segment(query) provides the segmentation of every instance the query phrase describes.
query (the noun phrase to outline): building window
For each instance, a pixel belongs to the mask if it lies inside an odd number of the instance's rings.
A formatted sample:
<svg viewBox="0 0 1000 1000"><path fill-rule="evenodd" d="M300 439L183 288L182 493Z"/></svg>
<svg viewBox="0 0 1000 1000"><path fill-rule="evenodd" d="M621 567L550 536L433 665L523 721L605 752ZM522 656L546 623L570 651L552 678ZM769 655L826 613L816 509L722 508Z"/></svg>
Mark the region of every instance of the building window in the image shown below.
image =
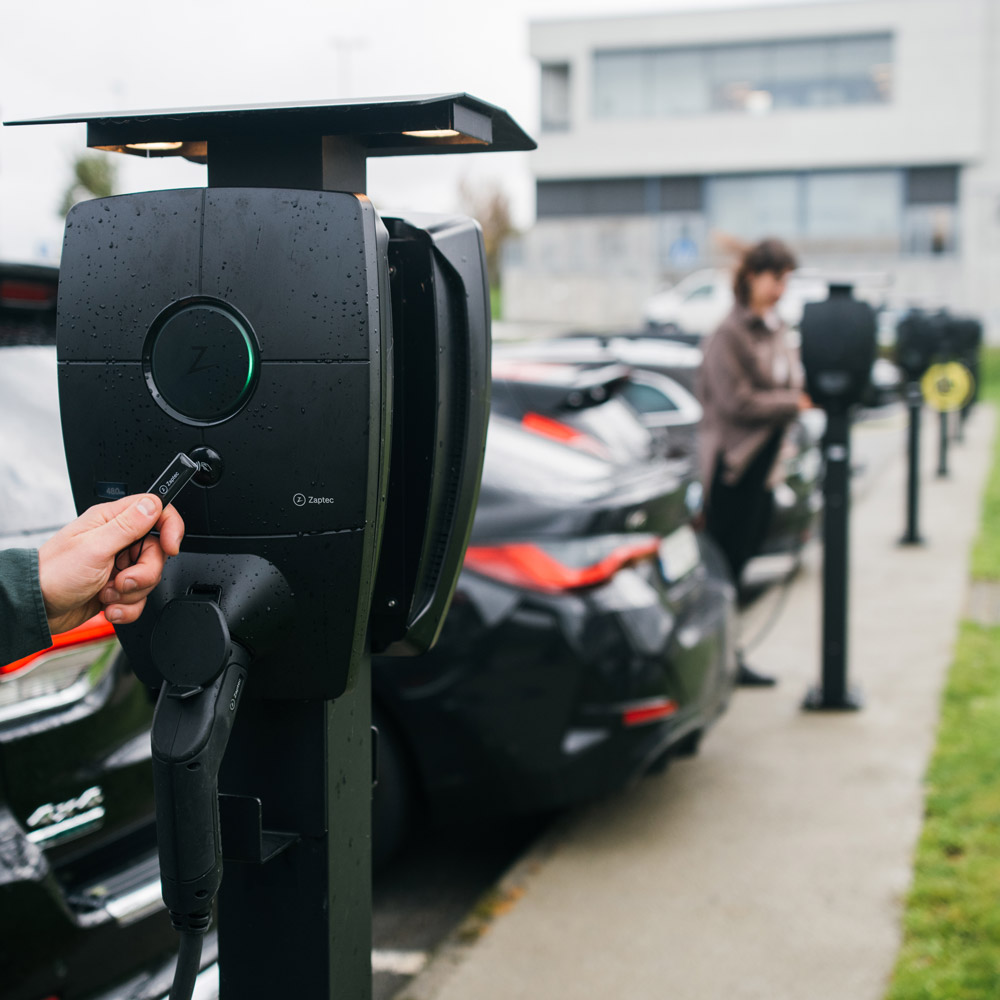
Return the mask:
<svg viewBox="0 0 1000 1000"><path fill-rule="evenodd" d="M641 178L567 181L539 181L536 185L536 213L539 218L561 216L634 215L649 212L647 182Z"/></svg>
<svg viewBox="0 0 1000 1000"><path fill-rule="evenodd" d="M565 216L626 215L664 213L701 213L703 205L703 181L701 177L682 176L654 178L611 178L591 180L538 181L536 185L536 213L538 217Z"/></svg>
<svg viewBox="0 0 1000 1000"><path fill-rule="evenodd" d="M707 183L709 223L713 230L747 242L773 235L791 241L801 248L816 251L832 250L837 251L852 250L894 252L899 249L903 227L903 172L896 170L871 170L867 171L825 171L710 178Z"/></svg>
<svg viewBox="0 0 1000 1000"><path fill-rule="evenodd" d="M775 174L711 178L708 184L708 205L711 228L742 240L754 240L770 235L791 239L798 234L800 214L800 176L793 174Z"/></svg>
<svg viewBox="0 0 1000 1000"><path fill-rule="evenodd" d="M703 178L695 176L662 177L659 186L659 201L658 210L665 212L700 212L703 207Z"/></svg>
<svg viewBox="0 0 1000 1000"><path fill-rule="evenodd" d="M903 220L902 244L904 252L914 254L953 254L957 249L958 168L953 166L912 168L906 171L906 193Z"/></svg>
<svg viewBox="0 0 1000 1000"><path fill-rule="evenodd" d="M900 229L901 173L894 170L823 172L803 175L803 213L802 238L816 243L835 242L840 245L853 243L880 244L893 249L898 245Z"/></svg>
<svg viewBox="0 0 1000 1000"><path fill-rule="evenodd" d="M765 113L774 109L824 107L888 102L892 95L892 37L887 34L878 35L675 48L599 50L594 53L593 115L599 118L646 118L722 112Z"/></svg>
<svg viewBox="0 0 1000 1000"><path fill-rule="evenodd" d="M942 167L930 167L912 168L906 171L906 201L908 205L925 205L956 204L958 200L958 168L954 166L944 166Z"/></svg>
<svg viewBox="0 0 1000 1000"><path fill-rule="evenodd" d="M543 131L556 131L565 130L570 127L570 68L568 64L543 64L541 68L541 127Z"/></svg>
<svg viewBox="0 0 1000 1000"><path fill-rule="evenodd" d="M643 52L599 52L595 54L594 71L594 115L598 118L624 118L647 117L652 114L651 106L647 107L646 100L650 95L644 83L651 54Z"/></svg>

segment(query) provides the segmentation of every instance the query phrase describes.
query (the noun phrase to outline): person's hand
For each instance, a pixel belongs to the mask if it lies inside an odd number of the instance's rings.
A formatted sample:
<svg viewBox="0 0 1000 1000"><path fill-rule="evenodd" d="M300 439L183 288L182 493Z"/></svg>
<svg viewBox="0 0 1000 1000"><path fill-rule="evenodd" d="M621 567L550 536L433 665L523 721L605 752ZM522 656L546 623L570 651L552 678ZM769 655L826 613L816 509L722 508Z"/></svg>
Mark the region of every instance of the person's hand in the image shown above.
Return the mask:
<svg viewBox="0 0 1000 1000"><path fill-rule="evenodd" d="M152 494L135 495L92 507L45 542L38 552L39 581L51 633L70 630L103 610L108 621L117 624L133 623L143 610L146 598L160 580L166 557L178 554L184 531L183 519L171 505L164 510L159 498ZM119 571L115 562L118 553L123 553L122 564L127 550L129 564ZM139 542L154 528L161 534L146 539L139 552Z"/></svg>
<svg viewBox="0 0 1000 1000"><path fill-rule="evenodd" d="M802 391L799 395L798 404L799 412L814 408L814 404L810 396L806 392Z"/></svg>

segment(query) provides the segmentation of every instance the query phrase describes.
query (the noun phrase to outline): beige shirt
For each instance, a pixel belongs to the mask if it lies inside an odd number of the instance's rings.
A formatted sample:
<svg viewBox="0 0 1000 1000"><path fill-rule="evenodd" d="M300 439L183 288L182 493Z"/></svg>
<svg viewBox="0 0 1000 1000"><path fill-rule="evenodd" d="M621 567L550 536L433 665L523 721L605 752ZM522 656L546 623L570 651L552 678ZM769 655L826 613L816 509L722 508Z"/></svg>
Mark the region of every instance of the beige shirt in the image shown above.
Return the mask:
<svg viewBox="0 0 1000 1000"><path fill-rule="evenodd" d="M703 485L709 490L719 454L724 462L723 480L729 483L737 483L753 458L775 430L787 427L797 415L803 377L797 353L787 345L786 329L779 325L773 328L746 307L737 303L706 344L697 389L705 413L699 435L699 462Z"/></svg>

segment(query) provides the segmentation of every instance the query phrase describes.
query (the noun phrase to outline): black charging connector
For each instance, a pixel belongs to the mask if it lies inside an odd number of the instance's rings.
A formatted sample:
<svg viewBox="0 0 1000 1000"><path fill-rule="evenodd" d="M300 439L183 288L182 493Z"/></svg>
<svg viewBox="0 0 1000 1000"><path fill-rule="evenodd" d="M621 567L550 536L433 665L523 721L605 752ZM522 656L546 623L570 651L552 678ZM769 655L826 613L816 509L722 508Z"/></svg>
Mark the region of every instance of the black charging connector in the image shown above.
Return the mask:
<svg viewBox="0 0 1000 1000"><path fill-rule="evenodd" d="M218 776L247 676L249 653L231 638L220 608L210 595L197 593L171 601L164 607L153 633L153 658L164 679L154 715L151 740L162 895L174 927L182 937L170 1000L189 1000L199 970L202 938L211 923L213 901L221 884L223 867L218 792Z"/></svg>

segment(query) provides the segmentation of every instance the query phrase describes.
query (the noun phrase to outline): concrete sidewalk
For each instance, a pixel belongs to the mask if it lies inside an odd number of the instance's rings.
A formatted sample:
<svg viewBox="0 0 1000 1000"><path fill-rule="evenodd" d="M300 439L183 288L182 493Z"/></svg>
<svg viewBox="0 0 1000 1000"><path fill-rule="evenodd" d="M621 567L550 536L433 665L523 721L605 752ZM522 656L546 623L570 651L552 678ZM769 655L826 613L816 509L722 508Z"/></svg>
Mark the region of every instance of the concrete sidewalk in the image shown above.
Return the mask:
<svg viewBox="0 0 1000 1000"><path fill-rule="evenodd" d="M926 418L921 527L929 543L920 549L897 546L904 527L905 435L901 425L875 443L876 426L855 429L855 453L862 458L873 442L867 483L856 494L852 524L851 680L861 688L866 707L858 713L814 714L799 710L805 690L819 678L820 552L812 551L776 627L751 659L759 668L781 676L776 690L739 689L727 714L707 737L699 756L568 817L500 883L493 918L472 945L465 927L400 995L407 1000L613 1000L624 997L645 1000L882 1000L900 942L900 919L923 809L921 780L932 749L939 699L967 592L968 553L979 523L980 500L990 462L995 414L981 406L951 456L952 478L935 479L936 427Z"/></svg>

